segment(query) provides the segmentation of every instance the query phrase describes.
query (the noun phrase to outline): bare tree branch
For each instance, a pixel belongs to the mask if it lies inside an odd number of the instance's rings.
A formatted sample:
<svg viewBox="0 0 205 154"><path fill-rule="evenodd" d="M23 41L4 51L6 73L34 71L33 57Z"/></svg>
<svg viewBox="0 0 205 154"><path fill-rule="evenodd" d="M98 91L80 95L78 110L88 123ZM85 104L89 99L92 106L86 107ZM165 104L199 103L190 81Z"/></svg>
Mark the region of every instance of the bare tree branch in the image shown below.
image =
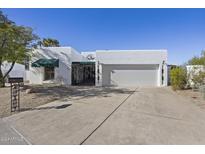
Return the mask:
<svg viewBox="0 0 205 154"><path fill-rule="evenodd" d="M16 62L17 61L13 61L10 68L9 69L3 76L3 79L5 79L11 71L13 68Z"/></svg>

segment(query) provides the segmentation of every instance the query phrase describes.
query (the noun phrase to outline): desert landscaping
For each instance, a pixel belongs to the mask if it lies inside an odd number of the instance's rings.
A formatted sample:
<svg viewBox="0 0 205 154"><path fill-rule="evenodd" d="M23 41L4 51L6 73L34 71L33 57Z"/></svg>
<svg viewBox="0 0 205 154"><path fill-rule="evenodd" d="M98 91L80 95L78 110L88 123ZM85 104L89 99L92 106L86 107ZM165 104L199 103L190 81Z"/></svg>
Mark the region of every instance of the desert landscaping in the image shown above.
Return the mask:
<svg viewBox="0 0 205 154"><path fill-rule="evenodd" d="M186 89L188 90L177 90L176 92L177 94L182 96L186 98L188 98L196 105L203 109L205 109L205 100L202 93L200 91L196 90L197 91L190 89Z"/></svg>
<svg viewBox="0 0 205 154"><path fill-rule="evenodd" d="M95 89L95 93L93 90L93 95L95 95L97 89L99 95L99 93L103 94L102 89L94 87L78 86L70 86L68 87L56 84L45 84L43 85L24 85L24 87L21 87L20 98L20 107L21 111L20 112L31 110L35 108L36 107L49 103L56 100L66 100L92 96L92 90ZM0 118L9 116L13 114L17 114L19 112L15 112L11 113L10 106L11 105L10 100L10 86L6 86L8 87L0 88ZM181 96L191 100L193 103L203 109L205 109L205 101L201 92L195 90L189 89L185 90L180 90L172 91L180 96ZM87 91L89 95L84 95ZM89 92L86 89L90 89ZM104 89L108 89L110 88L106 88ZM170 88L171 90L171 87L167 87Z"/></svg>
<svg viewBox="0 0 205 154"><path fill-rule="evenodd" d="M69 91L69 90L63 87L55 86L25 86L25 88L21 88L20 97L20 105L21 111L29 110L35 107L48 103L57 99L60 99L64 97L62 95ZM17 113L19 112L11 113L10 104L11 106L10 99L10 87L6 87L4 88L0 88L0 118L12 115L13 114ZM63 89L63 93L62 91Z"/></svg>
<svg viewBox="0 0 205 154"><path fill-rule="evenodd" d="M27 110L32 110L36 107L52 102L56 100L77 100L83 98L95 97L94 96L101 98L102 97L107 97L107 95L114 92L115 93L127 93L121 89L118 88L114 89L107 87L102 88L89 86L70 86L68 87L56 84L45 84L43 85L25 85L21 88L20 97L20 112L29 111ZM10 87L6 86L8 87L0 88L0 118L10 116L10 115L20 113L18 112L13 112L11 113L10 107L11 103L10 100Z"/></svg>

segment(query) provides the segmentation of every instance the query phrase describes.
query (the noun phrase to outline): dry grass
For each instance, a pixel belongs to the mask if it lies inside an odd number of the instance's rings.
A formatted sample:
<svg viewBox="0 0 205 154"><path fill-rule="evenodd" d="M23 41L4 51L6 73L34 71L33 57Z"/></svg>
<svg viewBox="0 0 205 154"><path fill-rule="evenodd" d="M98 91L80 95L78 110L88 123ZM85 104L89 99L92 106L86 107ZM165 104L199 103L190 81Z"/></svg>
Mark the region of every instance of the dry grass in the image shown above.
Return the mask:
<svg viewBox="0 0 205 154"><path fill-rule="evenodd" d="M195 91L191 89L186 89L188 90L178 90L175 92L182 96L188 98L192 100L192 102L201 108L205 109L205 99L203 97L202 93L198 91Z"/></svg>

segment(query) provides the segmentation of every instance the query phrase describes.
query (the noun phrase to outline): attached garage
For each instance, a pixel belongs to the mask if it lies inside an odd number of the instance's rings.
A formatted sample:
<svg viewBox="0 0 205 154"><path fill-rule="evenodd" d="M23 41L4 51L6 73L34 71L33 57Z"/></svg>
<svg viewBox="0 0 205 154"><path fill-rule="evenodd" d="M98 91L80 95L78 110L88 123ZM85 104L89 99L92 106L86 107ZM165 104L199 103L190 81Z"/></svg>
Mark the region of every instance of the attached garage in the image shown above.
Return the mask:
<svg viewBox="0 0 205 154"><path fill-rule="evenodd" d="M131 87L144 86L154 86L152 87L161 86L167 86L167 50L97 50L96 53L96 73L97 71L96 78L96 85L103 86L127 86Z"/></svg>
<svg viewBox="0 0 205 154"><path fill-rule="evenodd" d="M103 65L102 68L102 84L105 85L124 86L131 86L129 87L136 86L157 86L158 80L158 75L159 65L148 65L150 64L144 65L137 64L135 65L129 64L125 64L123 65Z"/></svg>

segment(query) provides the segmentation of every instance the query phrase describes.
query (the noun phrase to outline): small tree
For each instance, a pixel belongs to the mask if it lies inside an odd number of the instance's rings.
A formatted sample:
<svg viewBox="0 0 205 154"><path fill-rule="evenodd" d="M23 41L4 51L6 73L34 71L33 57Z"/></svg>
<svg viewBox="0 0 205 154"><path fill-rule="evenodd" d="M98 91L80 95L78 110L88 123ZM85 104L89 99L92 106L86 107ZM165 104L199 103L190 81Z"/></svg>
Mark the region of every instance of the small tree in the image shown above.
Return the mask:
<svg viewBox="0 0 205 154"><path fill-rule="evenodd" d="M49 38L44 38L43 40L39 42L42 46L47 47L59 47L60 45L59 41L55 39Z"/></svg>
<svg viewBox="0 0 205 154"><path fill-rule="evenodd" d="M190 85L194 88L198 88L201 85L205 84L204 79L205 81L205 75L204 71L205 63L205 50L202 50L201 52L201 56L197 57L196 56L192 58L188 61L188 65L193 65L192 69L190 71L189 69L188 77Z"/></svg>
<svg viewBox="0 0 205 154"><path fill-rule="evenodd" d="M13 68L16 62L21 63L23 63L25 58L28 54L29 52L32 48L32 44L34 40L38 39L38 37L37 36L33 34L33 30L32 29L28 27L18 26L13 22L8 19L2 12L0 9L0 87L5 86L5 80L8 75ZM11 63L11 67L9 68L5 74L3 74L2 70L3 62L6 61Z"/></svg>
<svg viewBox="0 0 205 154"><path fill-rule="evenodd" d="M179 90L184 89L187 83L187 75L185 69L181 67L176 67L178 68L173 68L170 73L171 77L171 85L174 91L175 90Z"/></svg>
<svg viewBox="0 0 205 154"><path fill-rule="evenodd" d="M195 56L188 61L188 64L191 65L205 65L205 52L203 49L201 52L201 56L199 57Z"/></svg>

